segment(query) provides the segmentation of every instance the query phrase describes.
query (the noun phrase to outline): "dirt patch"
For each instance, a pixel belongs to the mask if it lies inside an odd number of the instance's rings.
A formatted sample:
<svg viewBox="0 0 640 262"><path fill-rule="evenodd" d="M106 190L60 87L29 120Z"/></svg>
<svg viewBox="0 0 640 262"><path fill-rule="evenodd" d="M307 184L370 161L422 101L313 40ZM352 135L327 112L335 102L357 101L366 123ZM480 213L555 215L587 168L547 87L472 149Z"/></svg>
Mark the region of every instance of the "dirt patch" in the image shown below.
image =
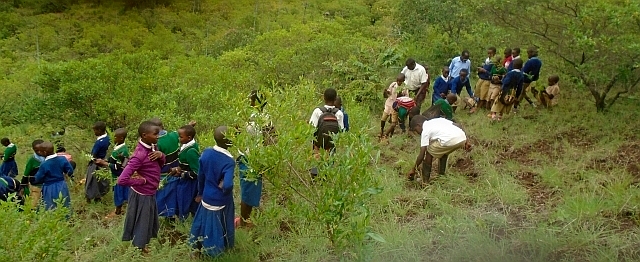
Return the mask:
<svg viewBox="0 0 640 262"><path fill-rule="evenodd" d="M270 261L274 259L275 257L273 253L269 252L265 253L260 253L259 256L259 261Z"/></svg>
<svg viewBox="0 0 640 262"><path fill-rule="evenodd" d="M554 148L553 145L553 141L545 139L541 139L534 143L528 144L524 146L519 148L509 147L504 147L498 158L495 162L495 164L502 164L504 160L513 160L523 165L531 166L541 161L532 156L532 153L538 153L542 155L552 157L560 155L563 151L562 147Z"/></svg>
<svg viewBox="0 0 640 262"><path fill-rule="evenodd" d="M288 220L282 220L284 221L280 221L279 225L279 229L282 234L288 234L292 232L291 226L293 223L292 221Z"/></svg>
<svg viewBox="0 0 640 262"><path fill-rule="evenodd" d="M640 142L634 142L629 144L621 146L614 155L605 158L601 158L593 159L591 164L590 164L589 168L605 172L609 172L614 169L622 167L630 174L634 177L634 184L640 184L640 166L638 163L638 159L640 159Z"/></svg>
<svg viewBox="0 0 640 262"><path fill-rule="evenodd" d="M552 197L555 195L555 191L541 184L537 173L523 171L516 174L514 178L518 179L519 183L525 187L528 193L530 200L531 204L537 212L547 209L554 206L556 204L552 201Z"/></svg>
<svg viewBox="0 0 640 262"><path fill-rule="evenodd" d="M457 159L455 163L453 164L453 168L460 172L466 176L470 182L475 182L478 180L479 174L476 170L475 167L474 161L472 160L470 156L465 156L465 157Z"/></svg>
<svg viewBox="0 0 640 262"><path fill-rule="evenodd" d="M605 211L601 214L605 217L616 221L618 226L617 231L622 232L627 232L636 228L640 225L640 215L632 211L628 210L622 210L619 212Z"/></svg>
<svg viewBox="0 0 640 262"><path fill-rule="evenodd" d="M187 240L186 235L173 229L168 229L164 231L162 235L158 240L162 245L167 244L170 246L174 246L178 244L184 243Z"/></svg>
<svg viewBox="0 0 640 262"><path fill-rule="evenodd" d="M575 128L556 134L556 141L567 141L571 145L575 147L589 148L593 146L595 139L588 134L585 128Z"/></svg>

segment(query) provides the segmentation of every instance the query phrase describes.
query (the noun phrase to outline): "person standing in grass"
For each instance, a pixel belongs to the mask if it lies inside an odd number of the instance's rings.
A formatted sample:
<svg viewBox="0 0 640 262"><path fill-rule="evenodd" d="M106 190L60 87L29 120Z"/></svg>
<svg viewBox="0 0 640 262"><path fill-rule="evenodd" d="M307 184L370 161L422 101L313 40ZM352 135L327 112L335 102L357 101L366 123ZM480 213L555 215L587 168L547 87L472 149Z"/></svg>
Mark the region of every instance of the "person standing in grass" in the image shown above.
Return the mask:
<svg viewBox="0 0 640 262"><path fill-rule="evenodd" d="M394 82L393 82L385 89L383 93L383 97L387 99L385 101L384 110L381 119L381 129L380 138L391 137L398 122L398 112L394 110L393 106L396 101L399 92L402 92L404 96L408 95L407 91L403 87L404 82L405 78L404 74L399 74ZM384 131L385 125L389 118L391 118L391 125L387 132Z"/></svg>
<svg viewBox="0 0 640 262"><path fill-rule="evenodd" d="M37 207L40 203L41 197L42 184L35 184L35 176L41 164L45 159L45 157L41 145L44 141L40 139L32 141L32 147L34 154L29 157L27 161L21 182L21 187L23 190L24 195L29 197L33 207Z"/></svg>
<svg viewBox="0 0 640 262"><path fill-rule="evenodd" d="M350 127L349 124L349 119L348 115L345 110L343 106L341 97L339 96L336 97L335 106L343 113L343 117L344 129L341 131L348 132Z"/></svg>
<svg viewBox="0 0 640 262"><path fill-rule="evenodd" d="M156 202L156 194L160 180L161 173L161 169L165 162L165 155L161 152L157 150L157 145L160 129L154 122L146 121L139 125L138 132L140 139L131 158L117 180L118 185L130 188L126 213L122 241L132 241L133 245L145 253L150 252L147 246L152 238L156 238L159 229L158 208Z"/></svg>
<svg viewBox="0 0 640 262"><path fill-rule="evenodd" d="M414 117L410 123L410 127L421 136L420 143L421 148L415 163L408 175L408 180L413 180L418 167L422 166L422 178L425 183L429 181L431 172L433 159L438 157L439 161L439 175L445 175L448 156L457 149L463 148L470 151L470 146L465 133L458 124L444 118L436 118L429 120L425 117L421 115Z"/></svg>
<svg viewBox="0 0 640 262"><path fill-rule="evenodd" d="M449 92L450 87L449 86L449 82L451 78L449 74L450 70L448 67L443 67L441 76L435 80L433 88L432 105L433 105L440 99L445 99L447 95Z"/></svg>
<svg viewBox="0 0 640 262"><path fill-rule="evenodd" d="M492 107L491 112L491 116L492 120L497 121L501 120L504 114L509 112L511 107L518 97L522 91L524 76L520 69L522 68L523 62L520 58L513 60L512 65L514 69L508 72L502 80L502 85L501 90L496 99Z"/></svg>
<svg viewBox="0 0 640 262"><path fill-rule="evenodd" d="M535 103L530 99L527 93L530 91L533 93L534 97L537 96L537 91L535 88L535 84L539 77L542 64L541 60L538 57L538 52L537 48L533 47L529 47L527 50L527 55L529 59L523 66L522 71L525 76L523 83L523 90L514 105L514 110L517 110L521 100L525 99L532 107L536 107Z"/></svg>
<svg viewBox="0 0 640 262"><path fill-rule="evenodd" d="M513 59L512 54L512 49L510 48L505 48L504 53L503 51L504 57L504 59L502 63L502 67L506 68L504 69L509 68L509 67Z"/></svg>
<svg viewBox="0 0 640 262"><path fill-rule="evenodd" d="M110 181L107 179L100 179L94 175L96 171L101 168L96 163L96 161L103 160L107 157L107 153L110 146L110 139L106 131L106 122L98 121L93 126L94 135L97 137L91 152L91 157L92 159L87 167L85 185L85 196L87 203L91 203L92 200L99 202L103 196L107 194L109 190Z"/></svg>
<svg viewBox="0 0 640 262"><path fill-rule="evenodd" d="M513 62L513 61L517 59L521 59L520 55L521 51L522 50L518 47L514 47L511 52L511 62L507 67L507 71L510 71L514 69Z"/></svg>
<svg viewBox="0 0 640 262"><path fill-rule="evenodd" d="M230 140L226 138L227 126L221 126L215 129L214 138L217 144L212 148L208 148L204 150L199 161L200 168L198 176L198 194L196 201L200 203L192 224L189 242L192 248L197 250L202 253L212 257L218 256L225 250L233 247L235 238L234 219L233 180L235 165L235 161L228 149L232 144Z"/></svg>
<svg viewBox="0 0 640 262"><path fill-rule="evenodd" d="M318 160L321 156L320 151L321 149L331 154L335 149L335 145L332 136L344 130L344 116L343 112L336 108L335 104L337 97L337 92L334 88L329 88L324 91L324 101L325 105L315 108L310 118L309 122L316 130L314 133L313 150L313 154ZM318 171L316 167L314 167L309 171L313 179L318 175Z"/></svg>
<svg viewBox="0 0 640 262"><path fill-rule="evenodd" d="M478 75L479 79L476 83L474 92L478 97L479 101L477 107L473 107L471 113L473 113L479 108L483 109L487 107L487 102L489 99L489 92L490 84L492 76L491 74L492 70L496 63L494 59L496 52L496 47L489 47L487 50L487 54L488 56L480 67L478 67Z"/></svg>
<svg viewBox="0 0 640 262"><path fill-rule="evenodd" d="M462 70L466 70L467 74L467 76L471 69L471 64L470 55L469 51L465 50L463 50L460 56L453 58L449 66L450 74L452 78L457 78Z"/></svg>
<svg viewBox="0 0 640 262"><path fill-rule="evenodd" d="M420 106L425 99L428 92L429 84L429 80L426 68L416 62L412 57L406 60L405 66L401 72L405 77L405 83L409 91L414 95L414 99L416 103Z"/></svg>
<svg viewBox="0 0 640 262"><path fill-rule="evenodd" d="M115 145L108 161L102 160L96 160L96 164L102 167L107 167L110 169L113 179L117 180L123 171L127 163L130 156L129 149L125 142L127 135L127 130L123 128L115 129L114 138ZM122 207L127 200L129 195L129 187L116 184L113 187L113 194L115 209L113 213L108 216L121 215L122 213Z"/></svg>
<svg viewBox="0 0 640 262"><path fill-rule="evenodd" d="M177 205L177 215L182 220L186 219L190 214L195 215L198 205L195 200L197 193L198 182L197 177L199 170L199 164L200 152L198 143L195 141L196 131L194 127L190 125L185 125L178 129L179 141L181 145L178 157L179 166L174 168L170 172L170 174L179 178L176 185Z"/></svg>
<svg viewBox="0 0 640 262"><path fill-rule="evenodd" d="M265 170L255 170L257 175L253 177L250 176L251 171L260 167L250 167L248 162L250 155L248 148L245 152L239 151L240 156L236 160L239 172L241 196L241 205L240 216L234 220L235 227L250 227L254 225L250 222L251 213L253 209L259 207L262 194L262 175L260 172ZM252 113L246 129L248 134L250 134L252 138L256 138L256 142L260 143L259 138L262 137L261 145L265 146L274 145L277 141L275 129L269 115L264 110L267 103L264 98L260 98L254 89L250 97L250 105L257 111Z"/></svg>
<svg viewBox="0 0 640 262"><path fill-rule="evenodd" d="M154 118L149 121L155 123L160 129L158 144L158 150L162 152L166 157L166 161L162 169L161 185L157 193L156 198L159 215L168 219L174 221L178 206L178 199L177 186L179 178L174 174L170 174L173 168L179 167L179 150L181 146L179 140L179 135L177 131L167 132L164 127L163 122L158 118ZM192 121L188 124L195 127L196 121Z"/></svg>
<svg viewBox="0 0 640 262"><path fill-rule="evenodd" d="M46 156L44 162L42 162L35 176L35 183L42 183L42 197L45 209L50 210L58 207L56 202L62 197L62 202L65 207L70 208L70 201L71 201L67 183L65 179L65 174L72 178L74 170L68 161L64 158L54 153L54 147L52 143L48 142L41 143L41 146Z"/></svg>
<svg viewBox="0 0 640 262"><path fill-rule="evenodd" d="M15 160L15 156L17 152L17 146L10 142L9 138L5 138L0 139L0 143L5 147L4 153L2 156L2 164L0 167L0 175L12 177L12 178L17 176L18 172L17 164Z"/></svg>

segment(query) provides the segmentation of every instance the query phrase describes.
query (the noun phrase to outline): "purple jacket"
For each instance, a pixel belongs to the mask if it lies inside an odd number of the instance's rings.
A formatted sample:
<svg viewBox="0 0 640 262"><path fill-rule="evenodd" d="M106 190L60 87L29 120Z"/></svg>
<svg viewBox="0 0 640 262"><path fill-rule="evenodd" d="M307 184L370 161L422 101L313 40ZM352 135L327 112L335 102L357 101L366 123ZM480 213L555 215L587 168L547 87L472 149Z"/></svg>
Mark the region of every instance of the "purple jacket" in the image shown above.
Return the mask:
<svg viewBox="0 0 640 262"><path fill-rule="evenodd" d="M149 160L149 154L155 151L151 146L139 141L133 155L130 159L119 178L118 176L117 184L123 186L130 186L132 190L142 195L155 195L159 185L161 172L161 168L165 162L165 155L155 161ZM137 178L131 178L135 171L140 176L145 179Z"/></svg>

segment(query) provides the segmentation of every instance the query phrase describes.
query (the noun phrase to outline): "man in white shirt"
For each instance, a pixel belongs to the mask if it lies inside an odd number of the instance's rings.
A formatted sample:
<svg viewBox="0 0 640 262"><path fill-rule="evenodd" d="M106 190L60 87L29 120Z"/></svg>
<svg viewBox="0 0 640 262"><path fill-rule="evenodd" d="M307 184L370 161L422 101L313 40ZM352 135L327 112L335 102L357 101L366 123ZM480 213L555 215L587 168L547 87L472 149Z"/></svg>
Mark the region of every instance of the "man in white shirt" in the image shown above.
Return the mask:
<svg viewBox="0 0 640 262"><path fill-rule="evenodd" d="M407 85L407 89L413 93L415 101L417 105L421 105L425 99L428 92L429 80L427 72L425 68L421 65L416 63L416 62L413 58L409 58L406 62L404 67L401 72L405 77L405 84Z"/></svg>
<svg viewBox="0 0 640 262"><path fill-rule="evenodd" d="M470 58L469 60L470 55L469 51L465 50L463 50L460 56L453 58L449 66L451 78L455 78L459 76L462 69L466 69L469 74L471 73L471 63Z"/></svg>
<svg viewBox="0 0 640 262"><path fill-rule="evenodd" d="M415 164L409 174L409 179L413 181L417 167L422 165L422 175L423 181L428 182L430 177L433 158L439 158L439 175L444 175L446 168L447 159L449 154L460 148L465 148L466 151L470 150L470 146L465 133L458 124L444 118L436 118L427 121L426 117L419 115L411 119L410 128L421 134L421 149Z"/></svg>

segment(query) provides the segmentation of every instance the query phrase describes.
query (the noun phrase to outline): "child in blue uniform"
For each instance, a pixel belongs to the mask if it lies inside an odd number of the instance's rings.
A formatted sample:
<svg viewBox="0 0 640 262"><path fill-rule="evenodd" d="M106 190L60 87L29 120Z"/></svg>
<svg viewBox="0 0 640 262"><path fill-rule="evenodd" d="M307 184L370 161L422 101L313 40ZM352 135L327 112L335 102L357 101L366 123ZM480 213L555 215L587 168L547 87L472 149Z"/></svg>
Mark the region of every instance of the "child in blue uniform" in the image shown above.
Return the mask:
<svg viewBox="0 0 640 262"><path fill-rule="evenodd" d="M212 148L208 148L204 150L200 159L200 171L198 175L198 194L196 201L200 203L192 224L189 241L192 247L209 256L218 256L226 249L233 248L235 236L234 221L233 179L235 166L235 162L233 157L227 149L231 146L231 141L226 138L227 126L216 127L214 138L217 145Z"/></svg>
<svg viewBox="0 0 640 262"><path fill-rule="evenodd" d="M199 171L199 159L200 155L199 150L199 145L195 140L196 132L194 127L190 125L186 125L178 129L179 141L181 145L178 156L179 166L172 169L171 174L178 177L176 192L177 196L177 214L180 219L183 220L187 218L189 214L195 215L198 206L195 200L198 184L197 175Z"/></svg>
<svg viewBox="0 0 640 262"><path fill-rule="evenodd" d="M58 203L54 202L60 198L63 198L63 204L65 207L70 208L70 196L68 187L65 178L65 174L72 178L73 176L73 169L70 164L65 158L54 153L54 147L52 143L48 142L41 143L44 152L47 156L40 166L35 176L36 183L42 183L42 197L46 210L50 210L56 208Z"/></svg>
<svg viewBox="0 0 640 262"><path fill-rule="evenodd" d="M85 197L88 204L93 200L96 202L100 201L102 196L106 195L109 190L110 181L107 179L99 179L94 176L96 170L100 169L97 165L96 160L102 160L106 159L108 150L110 145L110 139L106 132L106 123L99 121L93 125L93 134L97 137L91 152L92 159L87 167L85 189Z"/></svg>
<svg viewBox="0 0 640 262"><path fill-rule="evenodd" d="M96 160L96 164L102 167L106 167L110 168L112 175L112 179L117 180L124 169L130 156L129 149L125 142L127 135L127 130L123 128L120 128L114 131L114 137L115 145L108 161L102 160L103 159ZM113 191L115 210L113 215L118 215L122 214L122 207L125 202L127 202L129 193L129 187L116 184L113 187Z"/></svg>

